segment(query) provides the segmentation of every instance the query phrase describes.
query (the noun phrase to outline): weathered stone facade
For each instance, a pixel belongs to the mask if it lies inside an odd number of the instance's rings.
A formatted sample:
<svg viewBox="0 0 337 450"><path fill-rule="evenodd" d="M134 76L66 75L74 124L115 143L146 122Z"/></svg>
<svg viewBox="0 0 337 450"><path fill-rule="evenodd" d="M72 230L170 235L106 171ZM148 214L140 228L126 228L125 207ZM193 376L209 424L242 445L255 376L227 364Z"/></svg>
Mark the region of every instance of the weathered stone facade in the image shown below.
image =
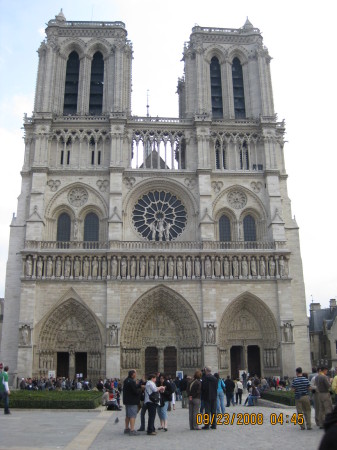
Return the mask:
<svg viewBox="0 0 337 450"><path fill-rule="evenodd" d="M63 376L122 376L133 366L143 373L154 370L191 372L206 364L225 375L243 369L266 375L291 375L297 364L309 370L310 362L303 278L297 224L291 215L283 153L284 123L277 122L273 106L268 50L263 46L260 31L247 22L242 29L203 28L195 26L184 50L185 76L178 82L179 118L137 117L131 115L131 72L132 50L123 22L67 22L61 12L46 28L47 40L41 44L34 113L25 119L25 156L17 216L12 220L6 284L4 329L1 354L16 376L46 375L50 369Z"/></svg>

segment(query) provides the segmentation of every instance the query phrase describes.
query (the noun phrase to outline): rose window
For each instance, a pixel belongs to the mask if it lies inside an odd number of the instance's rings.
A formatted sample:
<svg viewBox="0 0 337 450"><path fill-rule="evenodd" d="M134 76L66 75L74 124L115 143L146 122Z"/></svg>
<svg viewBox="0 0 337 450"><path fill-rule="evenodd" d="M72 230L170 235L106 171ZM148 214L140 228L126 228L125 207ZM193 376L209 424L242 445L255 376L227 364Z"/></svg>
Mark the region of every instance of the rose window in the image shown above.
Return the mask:
<svg viewBox="0 0 337 450"><path fill-rule="evenodd" d="M151 191L141 197L137 202L134 207L132 216L134 225L140 235L148 240L159 241L168 241L173 240L179 236L186 227L187 219L187 215L185 207L178 197L166 191Z"/></svg>

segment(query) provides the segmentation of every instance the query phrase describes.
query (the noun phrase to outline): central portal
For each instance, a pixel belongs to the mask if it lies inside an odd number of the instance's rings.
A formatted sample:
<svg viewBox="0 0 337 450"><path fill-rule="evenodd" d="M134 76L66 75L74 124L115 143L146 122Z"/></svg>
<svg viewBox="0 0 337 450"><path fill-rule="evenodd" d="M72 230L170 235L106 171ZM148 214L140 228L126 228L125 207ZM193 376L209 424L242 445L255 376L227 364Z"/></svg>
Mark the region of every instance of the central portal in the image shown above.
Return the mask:
<svg viewBox="0 0 337 450"><path fill-rule="evenodd" d="M76 352L75 355L75 371L76 375L78 375L82 378L86 378L87 376L87 353L85 352Z"/></svg>

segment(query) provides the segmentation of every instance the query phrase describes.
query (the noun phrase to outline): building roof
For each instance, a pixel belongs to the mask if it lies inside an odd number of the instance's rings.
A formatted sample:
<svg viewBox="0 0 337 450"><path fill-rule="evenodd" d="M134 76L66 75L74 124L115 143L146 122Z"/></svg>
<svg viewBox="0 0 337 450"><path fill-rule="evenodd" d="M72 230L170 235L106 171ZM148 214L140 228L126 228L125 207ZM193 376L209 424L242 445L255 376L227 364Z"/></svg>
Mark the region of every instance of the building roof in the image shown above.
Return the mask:
<svg viewBox="0 0 337 450"><path fill-rule="evenodd" d="M328 307L330 308L326 308L313 311L310 311L309 324L309 332L323 332L323 323L326 322L327 329L330 329L337 315L337 308L332 308Z"/></svg>

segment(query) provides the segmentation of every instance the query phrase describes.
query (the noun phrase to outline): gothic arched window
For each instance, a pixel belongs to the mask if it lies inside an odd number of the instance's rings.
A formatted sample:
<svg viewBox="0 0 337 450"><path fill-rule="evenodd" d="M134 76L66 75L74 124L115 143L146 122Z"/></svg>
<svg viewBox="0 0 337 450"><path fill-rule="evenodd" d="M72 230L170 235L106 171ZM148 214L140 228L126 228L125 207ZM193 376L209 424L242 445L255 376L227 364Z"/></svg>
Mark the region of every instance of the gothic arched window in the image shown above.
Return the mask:
<svg viewBox="0 0 337 450"><path fill-rule="evenodd" d="M78 54L74 51L68 57L66 72L65 88L64 99L64 115L73 114L77 113L78 92L79 78L79 67L80 63Z"/></svg>
<svg viewBox="0 0 337 450"><path fill-rule="evenodd" d="M231 241L231 227L229 218L225 215L223 215L220 217L219 224L219 240L222 241L227 242Z"/></svg>
<svg viewBox="0 0 337 450"><path fill-rule="evenodd" d="M247 215L243 220L244 237L244 241L256 241L256 224L254 219L251 215Z"/></svg>
<svg viewBox="0 0 337 450"><path fill-rule="evenodd" d="M246 118L245 105L244 88L243 79L243 75L242 66L238 58L234 58L232 64L232 70L233 90L234 104L235 118Z"/></svg>
<svg viewBox="0 0 337 450"><path fill-rule="evenodd" d="M99 221L98 216L94 213L88 213L85 218L84 223L84 241L99 241Z"/></svg>
<svg viewBox="0 0 337 450"><path fill-rule="evenodd" d="M211 59L210 68L211 94L212 112L213 118L223 118L223 105L222 96L221 73L221 69L220 64L218 58L214 57Z"/></svg>
<svg viewBox="0 0 337 450"><path fill-rule="evenodd" d="M103 101L104 72L104 63L103 56L100 52L96 52L93 57L91 68L90 94L89 105L89 113L93 115L98 115L102 113Z"/></svg>
<svg viewBox="0 0 337 450"><path fill-rule="evenodd" d="M58 217L57 226L57 241L64 242L70 241L71 220L69 215L67 213L63 213Z"/></svg>

